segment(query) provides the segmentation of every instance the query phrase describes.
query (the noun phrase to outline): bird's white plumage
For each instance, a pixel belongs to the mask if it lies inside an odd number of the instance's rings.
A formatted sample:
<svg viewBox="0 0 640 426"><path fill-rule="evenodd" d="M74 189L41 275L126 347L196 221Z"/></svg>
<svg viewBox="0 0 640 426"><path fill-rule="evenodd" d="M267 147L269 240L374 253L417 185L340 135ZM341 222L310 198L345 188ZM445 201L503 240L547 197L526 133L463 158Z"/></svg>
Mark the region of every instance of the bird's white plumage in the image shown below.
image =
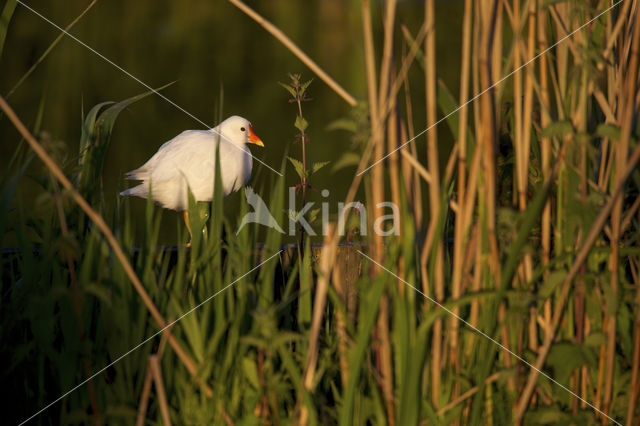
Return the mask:
<svg viewBox="0 0 640 426"><path fill-rule="evenodd" d="M241 117L232 116L213 129L209 130L191 130L185 131L162 145L157 152L141 167L127 173L127 179L142 180L141 184L122 192L121 195L131 195L148 198L150 188L153 201L168 209L183 211L188 209L188 187L197 201L211 201L213 196L217 146L219 145L222 189L224 196L236 191L246 184L251 175L252 165L252 156L246 144L252 132L249 121Z"/></svg>

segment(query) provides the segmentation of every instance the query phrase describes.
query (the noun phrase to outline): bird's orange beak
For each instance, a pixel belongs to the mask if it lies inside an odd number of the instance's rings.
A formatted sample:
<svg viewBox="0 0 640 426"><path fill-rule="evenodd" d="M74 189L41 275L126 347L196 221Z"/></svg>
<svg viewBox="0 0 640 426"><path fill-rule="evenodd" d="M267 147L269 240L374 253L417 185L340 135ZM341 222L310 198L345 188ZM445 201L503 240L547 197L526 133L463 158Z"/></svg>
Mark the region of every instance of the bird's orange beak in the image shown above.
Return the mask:
<svg viewBox="0 0 640 426"><path fill-rule="evenodd" d="M249 126L249 136L248 138L249 142L250 142L259 146L264 147L264 143L262 141L254 132L251 126Z"/></svg>

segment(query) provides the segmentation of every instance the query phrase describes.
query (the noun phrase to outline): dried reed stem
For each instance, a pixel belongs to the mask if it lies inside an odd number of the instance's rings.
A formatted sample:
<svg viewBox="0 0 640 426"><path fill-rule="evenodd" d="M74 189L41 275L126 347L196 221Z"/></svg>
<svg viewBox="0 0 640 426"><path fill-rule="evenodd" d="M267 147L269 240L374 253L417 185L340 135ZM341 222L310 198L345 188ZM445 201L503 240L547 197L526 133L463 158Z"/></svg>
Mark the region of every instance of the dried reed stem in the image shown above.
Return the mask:
<svg viewBox="0 0 640 426"><path fill-rule="evenodd" d="M422 203L422 189L418 177L418 172L413 170L412 178L407 180L406 184L409 185L407 189L410 196L411 203L413 207L414 221L416 228L416 232L419 236L423 230L422 221L423 214ZM417 152L416 143L414 139L415 133L413 123L413 112L409 81L406 73L403 79L403 83L405 94L405 99L407 122L407 127L402 126L400 130L402 140L410 140L409 145L413 159L417 158ZM404 160L407 156L403 156L403 167L406 167Z"/></svg>
<svg viewBox="0 0 640 426"><path fill-rule="evenodd" d="M398 156L396 152L398 145L399 131L398 133L399 112L397 108L395 95L391 93L389 98L389 102L392 112L389 116L387 126L387 140L388 152L393 153L388 157L389 163L389 173L392 202L397 206L402 206L401 199L400 170L398 164ZM398 228L398 234L396 239L399 246L402 244L402 229L401 217L395 217L394 220ZM404 263L404 258L400 257L398 261L398 275L403 279L405 278ZM405 285L398 279L398 289L400 294L404 294ZM392 73L392 78L396 79L395 74L395 69Z"/></svg>
<svg viewBox="0 0 640 426"><path fill-rule="evenodd" d="M434 239L439 224L440 210L440 185L437 128L433 126L427 134L427 159L428 169L432 179L429 188L430 225L421 252L420 263L422 278L422 286L425 294L429 294L427 276L427 264L430 251L427 246L430 234ZM425 25L427 33L425 40L425 73L426 95L426 112L427 126L431 127L437 120L437 94L436 90L437 84L435 50L435 11L434 0L425 0ZM442 319L438 318L433 325L431 367L431 393L433 406L438 408L441 391L442 329ZM435 260L433 273L435 298L438 302L442 302L444 298L444 261L442 240L438 238L436 244Z"/></svg>
<svg viewBox="0 0 640 426"><path fill-rule="evenodd" d="M150 365L148 363L147 367L141 395L136 423L136 426L143 426L145 422L145 419L148 407L149 398L151 393L151 389L153 377Z"/></svg>
<svg viewBox="0 0 640 426"><path fill-rule="evenodd" d="M462 295L461 286L463 262L467 238L463 217L465 216L467 209L474 209L473 205L467 204L465 195L467 160L468 108L460 109L458 133L458 158L457 197L459 209L456 215L454 234L454 245L452 287L452 299L456 300ZM460 86L459 105L465 105L468 99L469 91L471 37L472 33L472 0L465 0L463 20L463 26L460 80ZM452 316L449 323L450 333L450 357L459 368L458 360L458 345L459 321ZM459 308L455 307L452 311L459 316ZM460 372L458 367L456 373Z"/></svg>
<svg viewBox="0 0 640 426"><path fill-rule="evenodd" d="M477 392L479 388L478 386L474 386L468 390L458 397L454 399L443 407L436 413L438 416L442 416L445 413L466 400L472 396ZM499 379L502 373L498 372L493 374L486 378L484 382L485 385L492 383Z"/></svg>
<svg viewBox="0 0 640 426"><path fill-rule="evenodd" d="M426 34L426 28L424 22L417 35L415 41L411 36L409 30L403 25L400 26L405 37L413 41L416 47L411 49L408 54L404 53L407 44L403 42L403 58L401 68L397 75L393 76L392 83L389 94L386 98L381 99L382 104L381 108L382 116L383 118L393 110L387 101L393 98L396 98L401 86L407 82L407 74L419 50L418 45L422 43ZM407 115L409 115L411 108L407 108Z"/></svg>
<svg viewBox="0 0 640 426"><path fill-rule="evenodd" d="M539 59L540 88L541 87L539 100L541 104L540 126L544 130L550 124L549 107L550 109L549 101L547 63L547 55L542 55ZM549 263L551 251L551 202L547 200L543 209L541 225L541 242L542 250L541 257L543 265L547 265ZM549 137L541 137L540 143L541 147L541 167L544 179L547 180L550 174L551 154L551 141ZM546 32L545 23L543 17L544 13L539 7L538 12L539 16L537 20L538 24L538 47L539 51L544 51L547 47ZM551 320L551 300L547 299L544 303L544 314L545 324L550 324ZM545 272L544 278L548 277L548 272Z"/></svg>
<svg viewBox="0 0 640 426"><path fill-rule="evenodd" d="M151 370L151 366L149 362L147 365L146 373L139 405L138 414L136 422L136 426L143 426L148 406L148 402L150 395L151 387L153 379L153 374ZM163 334L161 337L160 343L156 355L161 361L166 345L167 339L167 335ZM168 322L171 323L172 319Z"/></svg>
<svg viewBox="0 0 640 426"><path fill-rule="evenodd" d="M388 92L391 73L393 50L395 13L396 9L397 0L386 0L385 4L384 27L383 55L382 57L378 97L378 104L381 108L378 112L381 121L385 119L386 105L389 105L392 97L395 98L395 94Z"/></svg>
<svg viewBox="0 0 640 426"><path fill-rule="evenodd" d="M151 355L149 358L149 365L154 381L158 398L158 402L163 422L165 426L170 426L171 423L168 404L164 385L162 375L159 359L158 355Z"/></svg>
<svg viewBox="0 0 640 426"><path fill-rule="evenodd" d="M616 157L615 181L617 187L623 186L626 179L625 171L631 136L636 116L635 98L637 87L638 66L640 49L640 10L636 6L635 15L635 23L633 27L633 37L630 41L631 53L626 68L622 74L622 91L619 95L620 103L619 111L620 115L621 139L615 147ZM612 232L610 244L611 248L609 263L609 268L611 275L611 303L615 303L620 279L619 274L619 255L623 201L623 197L618 197L615 201L611 215L611 224ZM612 398L616 344L616 315L608 315L606 326L607 342L606 375L603 405L603 411L608 414ZM632 14L629 19L631 22Z"/></svg>
<svg viewBox="0 0 640 426"><path fill-rule="evenodd" d="M368 96L371 121L371 135L373 147L374 162L380 161L384 156L384 119L379 108L382 103L381 99L386 96L391 66L391 53L393 38L393 22L395 14L395 0L390 0L386 2L385 34L383 50L383 58L381 66L381 80L379 86L382 92L376 93L375 53L369 0L362 0L362 16ZM376 350L380 371L382 392L386 403L388 424L393 425L395 417L394 413L390 339L389 338L388 302L385 294L380 304L377 326L378 343ZM384 201L384 163L379 163L371 169L371 187L372 205L377 206ZM379 263L384 263L384 242L381 234L374 233L373 256ZM374 221L383 214L381 209L375 207L373 217ZM382 272L376 265L373 269L374 276Z"/></svg>
<svg viewBox="0 0 640 426"><path fill-rule="evenodd" d="M405 150L401 149L402 150L398 150L407 161L418 173L427 183L432 183L432 177L430 173L424 167L413 155Z"/></svg>

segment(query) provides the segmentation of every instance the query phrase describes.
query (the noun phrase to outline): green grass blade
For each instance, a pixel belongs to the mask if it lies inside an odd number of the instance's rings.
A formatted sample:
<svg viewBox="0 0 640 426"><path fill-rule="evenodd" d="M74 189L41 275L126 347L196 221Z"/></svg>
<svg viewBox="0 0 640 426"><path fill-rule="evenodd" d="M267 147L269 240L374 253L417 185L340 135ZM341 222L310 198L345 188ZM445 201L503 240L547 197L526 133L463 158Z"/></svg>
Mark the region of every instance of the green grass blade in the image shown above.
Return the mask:
<svg viewBox="0 0 640 426"><path fill-rule="evenodd" d="M1 59L8 29L10 22L17 4L17 0L8 0L5 4L0 17L0 59Z"/></svg>

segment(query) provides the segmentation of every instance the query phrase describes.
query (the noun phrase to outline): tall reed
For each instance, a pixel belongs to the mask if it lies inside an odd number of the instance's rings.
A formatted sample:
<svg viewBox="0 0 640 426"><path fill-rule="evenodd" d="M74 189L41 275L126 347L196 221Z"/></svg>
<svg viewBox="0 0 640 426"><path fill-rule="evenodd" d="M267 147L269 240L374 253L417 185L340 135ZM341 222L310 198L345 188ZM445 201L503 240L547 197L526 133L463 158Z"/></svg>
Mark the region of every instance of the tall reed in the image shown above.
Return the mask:
<svg viewBox="0 0 640 426"><path fill-rule="evenodd" d="M361 105L280 30L239 0L230 0L298 56L348 104L368 111L368 117L344 120L361 143L353 148L359 160L344 200L348 204L364 194L371 220L358 245L342 245L338 227L330 225L319 251L307 244L294 263L277 230L262 231L257 224L236 232L235 218L224 218L219 175L207 225L209 238L195 240L192 249L156 250L159 213L147 203L144 238L135 249L128 201L111 211L91 208L52 158L3 100L0 105L47 166L41 201L56 215L43 220L9 201L31 161L20 148L2 180L1 235L12 233L20 247L3 258L2 337L15 342L16 352L5 381L23 386L25 396L8 395L19 409L10 420L20 421L79 383L87 382L44 413L51 422L218 424L225 423L388 424L632 423L637 418L640 375L640 292L638 129L640 8L637 0L614 2L470 1L462 3L459 94L452 94L441 73L435 46L446 35L435 31L439 3L425 0L423 20L416 29L399 23L400 3L360 1L364 59L360 76L367 84ZM275 178L262 188L275 221L284 223L285 178ZM398 208L399 235L372 232L385 212L377 205L390 199ZM242 197L238 219L251 210ZM123 357L130 348L147 339L149 343ZM306 185L307 163L301 163L302 181ZM93 226L80 226L85 213ZM425 99L419 97L417 87L425 87ZM67 360L78 360L82 368L74 368ZM49 172L65 187L62 191Z"/></svg>

